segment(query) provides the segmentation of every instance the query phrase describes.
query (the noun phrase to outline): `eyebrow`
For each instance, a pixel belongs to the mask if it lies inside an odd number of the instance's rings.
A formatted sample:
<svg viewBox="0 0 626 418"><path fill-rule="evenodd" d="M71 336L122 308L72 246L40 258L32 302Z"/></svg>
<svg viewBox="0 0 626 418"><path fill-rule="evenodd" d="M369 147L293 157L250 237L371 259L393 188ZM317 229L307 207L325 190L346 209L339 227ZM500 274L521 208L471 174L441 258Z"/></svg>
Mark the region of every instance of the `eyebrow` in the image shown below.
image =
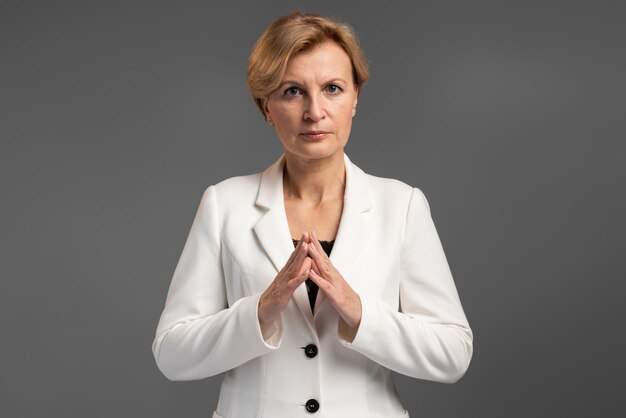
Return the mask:
<svg viewBox="0 0 626 418"><path fill-rule="evenodd" d="M280 88L286 85L291 85L302 86L302 84L294 80L285 80L279 84L278 88ZM330 79L329 80L321 84L325 85L337 82L341 82L347 85L347 82L343 79L339 77L334 78Z"/></svg>

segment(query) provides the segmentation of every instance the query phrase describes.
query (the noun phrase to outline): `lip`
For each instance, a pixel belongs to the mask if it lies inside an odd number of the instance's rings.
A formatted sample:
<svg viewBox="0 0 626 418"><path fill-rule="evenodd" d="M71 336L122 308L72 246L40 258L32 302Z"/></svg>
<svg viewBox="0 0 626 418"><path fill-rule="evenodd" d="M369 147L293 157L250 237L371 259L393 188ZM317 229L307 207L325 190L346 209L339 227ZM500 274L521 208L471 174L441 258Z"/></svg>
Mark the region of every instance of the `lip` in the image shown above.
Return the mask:
<svg viewBox="0 0 626 418"><path fill-rule="evenodd" d="M330 133L326 131L308 131L300 133L301 136L309 140L320 140L326 138Z"/></svg>

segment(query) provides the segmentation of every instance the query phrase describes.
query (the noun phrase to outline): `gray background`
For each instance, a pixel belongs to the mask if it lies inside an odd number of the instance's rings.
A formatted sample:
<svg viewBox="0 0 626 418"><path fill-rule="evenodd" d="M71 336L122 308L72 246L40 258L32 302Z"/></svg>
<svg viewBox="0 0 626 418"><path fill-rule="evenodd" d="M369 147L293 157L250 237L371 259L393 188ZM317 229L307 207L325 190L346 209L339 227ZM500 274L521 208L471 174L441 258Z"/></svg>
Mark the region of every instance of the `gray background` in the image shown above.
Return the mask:
<svg viewBox="0 0 626 418"><path fill-rule="evenodd" d="M412 417L575 417L608 416L622 404L625 342L623 296L624 292L625 134L625 1L460 1L400 3L315 1L212 4L207 1L0 2L1 270L0 416L7 417L65 416L70 417L209 417L216 403L220 377L194 382L168 382L156 368L150 348L170 280L204 188L230 176L258 172L279 158L279 142L260 116L245 88L245 63L253 43L265 27L279 15L297 9L343 18L356 27L371 64L371 81L363 90L347 153L356 164L373 174L400 179L425 191L475 337L475 354L467 375L454 386L396 377L399 391Z"/></svg>

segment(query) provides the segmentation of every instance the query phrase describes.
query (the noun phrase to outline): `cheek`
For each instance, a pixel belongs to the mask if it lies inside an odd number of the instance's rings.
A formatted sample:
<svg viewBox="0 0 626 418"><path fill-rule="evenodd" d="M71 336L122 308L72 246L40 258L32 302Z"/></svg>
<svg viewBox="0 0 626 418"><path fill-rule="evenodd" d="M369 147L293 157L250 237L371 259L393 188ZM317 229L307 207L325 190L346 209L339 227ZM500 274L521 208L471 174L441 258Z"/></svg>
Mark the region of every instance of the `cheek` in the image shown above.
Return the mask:
<svg viewBox="0 0 626 418"><path fill-rule="evenodd" d="M350 109L342 111L340 120L341 128L345 130L349 130L351 128L352 120L352 108L350 108Z"/></svg>
<svg viewBox="0 0 626 418"><path fill-rule="evenodd" d="M296 129L296 125L293 118L285 115L284 114L280 116L280 117L275 123L275 127L277 128L278 132L284 133L286 134L295 130Z"/></svg>
<svg viewBox="0 0 626 418"><path fill-rule="evenodd" d="M298 123L300 113L296 106L292 105L285 105L283 106L276 106L273 110L272 114L277 128L282 129L288 129Z"/></svg>
<svg viewBox="0 0 626 418"><path fill-rule="evenodd" d="M352 119L352 114L355 107L355 98L351 95L345 98L340 105L338 109L338 115L340 115L340 119L345 123L351 123Z"/></svg>

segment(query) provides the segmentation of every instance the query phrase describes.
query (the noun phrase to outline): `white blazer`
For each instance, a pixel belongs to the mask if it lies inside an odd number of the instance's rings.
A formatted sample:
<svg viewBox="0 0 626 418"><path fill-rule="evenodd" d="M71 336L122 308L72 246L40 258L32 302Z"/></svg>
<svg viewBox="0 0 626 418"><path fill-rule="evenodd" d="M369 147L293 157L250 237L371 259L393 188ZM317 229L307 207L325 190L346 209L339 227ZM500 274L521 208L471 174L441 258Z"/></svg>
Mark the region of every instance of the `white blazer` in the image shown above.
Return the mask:
<svg viewBox="0 0 626 418"><path fill-rule="evenodd" d="M205 191L172 280L152 348L159 369L170 380L202 379L225 372L215 417L231 418L268 417L382 418L409 417L395 391L391 371L418 378L453 383L467 371L473 350L472 334L460 302L450 270L423 192L400 181L365 174L345 156L346 180L343 212L330 260L359 296L362 303L362 320L351 342L333 306L320 290L313 314L304 284L298 288L268 337L263 339L257 316L258 299L284 265L294 249L284 207L283 180L284 155L262 173L231 178L209 187ZM312 343L317 349L317 354L310 358L304 348Z"/></svg>

